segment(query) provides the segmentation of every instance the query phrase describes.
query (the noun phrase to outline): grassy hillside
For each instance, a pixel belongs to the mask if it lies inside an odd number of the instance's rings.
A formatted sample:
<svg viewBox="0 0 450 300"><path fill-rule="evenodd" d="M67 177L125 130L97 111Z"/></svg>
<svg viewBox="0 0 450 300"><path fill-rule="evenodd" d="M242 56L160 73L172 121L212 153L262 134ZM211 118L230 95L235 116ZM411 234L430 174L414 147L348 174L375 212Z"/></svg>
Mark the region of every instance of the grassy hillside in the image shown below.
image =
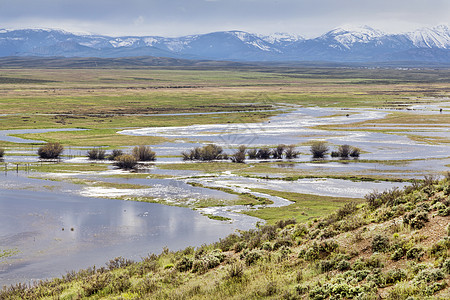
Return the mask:
<svg viewBox="0 0 450 300"><path fill-rule="evenodd" d="M396 189L367 195L364 204L348 203L331 215L299 224L294 220L279 221L274 225L266 225L257 229L233 234L214 244L173 252L166 250L159 255L151 255L138 262L133 262L120 258L110 261L105 267L88 269L69 273L63 277L39 283L33 287L18 285L2 289L0 299L256 299L260 298L283 299L450 299L450 226L450 173L441 182L430 176L402 190Z"/></svg>

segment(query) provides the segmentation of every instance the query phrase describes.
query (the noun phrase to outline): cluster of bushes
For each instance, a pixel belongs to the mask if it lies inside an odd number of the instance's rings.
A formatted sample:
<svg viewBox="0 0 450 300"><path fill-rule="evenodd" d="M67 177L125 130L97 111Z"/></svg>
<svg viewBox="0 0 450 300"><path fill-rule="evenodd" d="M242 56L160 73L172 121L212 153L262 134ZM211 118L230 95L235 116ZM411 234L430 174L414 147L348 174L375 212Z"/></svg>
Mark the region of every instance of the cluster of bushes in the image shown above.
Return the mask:
<svg viewBox="0 0 450 300"><path fill-rule="evenodd" d="M288 159L292 159L297 157L299 153L295 149L295 145L288 145L288 146L281 144L274 148L273 149L269 148L253 149L247 150L245 146L241 145L236 151L236 152L230 155L223 153L222 147L213 144L209 144L202 147L197 147L185 152L181 153L184 160L213 161L211 160L226 160L230 159L232 162L243 163L248 155L248 159L280 159L284 158Z"/></svg>
<svg viewBox="0 0 450 300"><path fill-rule="evenodd" d="M55 159L60 157L64 150L64 147L59 143L55 142L55 143L50 142L38 148L37 154L38 154L40 158L45 159Z"/></svg>
<svg viewBox="0 0 450 300"><path fill-rule="evenodd" d="M291 159L296 158L299 154L300 153L295 150L295 145L287 145L281 144L276 147L272 149L268 148L252 149L248 151L248 155L249 159L271 159L269 158L278 159L282 159L283 157L287 159Z"/></svg>
<svg viewBox="0 0 450 300"><path fill-rule="evenodd" d="M331 157L335 158L338 157L341 159L348 159L349 157L356 158L360 157L361 149L345 144L338 146L336 151L331 151ZM322 141L313 141L310 148L310 151L314 159L321 159L325 157L329 152L329 148L326 142Z"/></svg>
<svg viewBox="0 0 450 300"><path fill-rule="evenodd" d="M124 154L122 150L115 149L108 155L106 155L106 151L100 148L94 148L87 151L87 157L91 160L104 160L106 159L114 161L114 165L120 168L125 169L133 169L137 165L138 161L156 161L156 156L155 152L151 150L150 146L141 145L133 148L130 154Z"/></svg>
<svg viewBox="0 0 450 300"><path fill-rule="evenodd" d="M226 160L228 159L228 155L224 153L223 152L223 148L214 144L209 144L202 147L196 147L186 152L182 152L181 155L182 153L183 160L196 160L203 161L222 160Z"/></svg>
<svg viewBox="0 0 450 300"><path fill-rule="evenodd" d="M358 158L360 155L361 150L359 148L344 144L345 145L340 145L337 150L338 151L332 151L331 153L331 157L338 157L342 159L347 159L350 157L354 158Z"/></svg>
<svg viewBox="0 0 450 300"><path fill-rule="evenodd" d="M106 155L106 151L100 148L94 148L87 151L87 157L91 160L104 160Z"/></svg>

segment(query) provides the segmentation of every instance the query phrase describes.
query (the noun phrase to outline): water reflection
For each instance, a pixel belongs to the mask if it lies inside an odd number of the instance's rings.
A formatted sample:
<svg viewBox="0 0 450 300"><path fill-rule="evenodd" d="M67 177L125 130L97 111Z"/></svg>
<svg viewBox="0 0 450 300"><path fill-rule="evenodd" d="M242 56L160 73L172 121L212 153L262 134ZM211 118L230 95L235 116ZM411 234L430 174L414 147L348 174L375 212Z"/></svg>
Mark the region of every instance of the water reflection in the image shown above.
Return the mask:
<svg viewBox="0 0 450 300"><path fill-rule="evenodd" d="M104 199L93 199L65 193L22 190L4 190L0 191L0 247L11 249L16 247L20 252L16 255L7 259L5 263L0 264L0 284L8 284L58 276L70 270L83 268L94 265L102 265L109 259L120 256L138 260L150 253L158 253L165 245L174 250L191 245L195 246L215 241L231 233L236 229L248 229L255 225L251 222L234 224L211 220L187 208L172 207L155 204Z"/></svg>

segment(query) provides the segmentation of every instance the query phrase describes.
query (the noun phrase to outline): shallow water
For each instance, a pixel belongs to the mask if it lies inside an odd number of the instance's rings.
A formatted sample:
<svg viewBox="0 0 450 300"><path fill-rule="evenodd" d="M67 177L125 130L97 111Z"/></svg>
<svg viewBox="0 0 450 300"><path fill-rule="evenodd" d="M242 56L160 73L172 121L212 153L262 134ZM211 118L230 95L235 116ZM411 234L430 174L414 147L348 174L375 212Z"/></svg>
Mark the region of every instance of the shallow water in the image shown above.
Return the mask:
<svg viewBox="0 0 450 300"><path fill-rule="evenodd" d="M440 158L448 157L448 145L432 145L413 141L405 136L374 132L352 131L346 130L326 131L313 129L309 127L320 125L341 124L349 124L357 122L380 119L386 116L387 112L379 110L370 110L322 108L298 108L297 110L272 117L269 121L263 123L196 125L181 127L154 127L120 131L121 134L141 136L163 136L187 141L192 140L204 143L212 142L227 148L234 148L240 145L245 145L251 147L257 147L281 144L298 144L317 139L326 140L330 143L338 145L347 144L356 146L367 152L363 156L367 159L378 159L393 160L397 159ZM435 136L448 137L450 127L446 126L435 127ZM176 145L172 146L168 145L166 153L172 155L180 155L180 149L176 150ZM308 153L310 148L306 146L297 148L302 152ZM414 129L414 125L410 125L409 129Z"/></svg>
<svg viewBox="0 0 450 300"><path fill-rule="evenodd" d="M211 220L197 212L186 208L172 207L157 204L84 197L68 193L22 190L12 190L0 189L0 245L9 249L16 249L20 252L9 259L3 259L0 265L0 281L1 285L19 282L29 282L34 280L59 276L70 270L76 270L94 265L101 266L109 259L119 256L137 260L151 253L158 253L166 246L173 250L181 249L187 246L195 246L216 241L238 229L248 229L254 227L255 221L247 219L232 223Z"/></svg>
<svg viewBox="0 0 450 300"><path fill-rule="evenodd" d="M22 138L10 136L12 134L20 134L41 133L51 132L68 131L82 131L87 129L70 128L66 128L60 129L52 128L54 129L28 129L6 130L0 130L0 140L3 141L11 142L16 143L45 143L44 141L34 140L22 139Z"/></svg>
<svg viewBox="0 0 450 300"><path fill-rule="evenodd" d="M287 181L271 179L258 179L224 175L216 178L201 178L189 181L200 182L206 186L225 187L231 188L239 192L248 192L253 188L267 189L286 192L292 192L325 196L356 198L362 198L367 194L375 190L381 191L395 187L401 188L409 184L408 183L378 182L368 182L354 181L335 179L301 179L294 181Z"/></svg>

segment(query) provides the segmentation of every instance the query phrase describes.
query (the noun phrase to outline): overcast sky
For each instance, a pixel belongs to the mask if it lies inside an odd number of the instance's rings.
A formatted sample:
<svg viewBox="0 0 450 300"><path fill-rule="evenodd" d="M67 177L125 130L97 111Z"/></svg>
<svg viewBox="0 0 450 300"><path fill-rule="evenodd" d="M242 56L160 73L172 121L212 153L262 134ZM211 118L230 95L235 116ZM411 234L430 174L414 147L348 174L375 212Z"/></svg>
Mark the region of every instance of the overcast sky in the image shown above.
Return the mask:
<svg viewBox="0 0 450 300"><path fill-rule="evenodd" d="M391 33L410 31L422 27L430 27L442 24L448 25L450 18L450 0L0 0L0 28L14 29L23 28L53 28L76 32L81 32L116 36L123 35L152 35L177 36L227 30L239 30L264 34L279 32L285 32L297 34L307 37L316 37L340 25L367 25Z"/></svg>

